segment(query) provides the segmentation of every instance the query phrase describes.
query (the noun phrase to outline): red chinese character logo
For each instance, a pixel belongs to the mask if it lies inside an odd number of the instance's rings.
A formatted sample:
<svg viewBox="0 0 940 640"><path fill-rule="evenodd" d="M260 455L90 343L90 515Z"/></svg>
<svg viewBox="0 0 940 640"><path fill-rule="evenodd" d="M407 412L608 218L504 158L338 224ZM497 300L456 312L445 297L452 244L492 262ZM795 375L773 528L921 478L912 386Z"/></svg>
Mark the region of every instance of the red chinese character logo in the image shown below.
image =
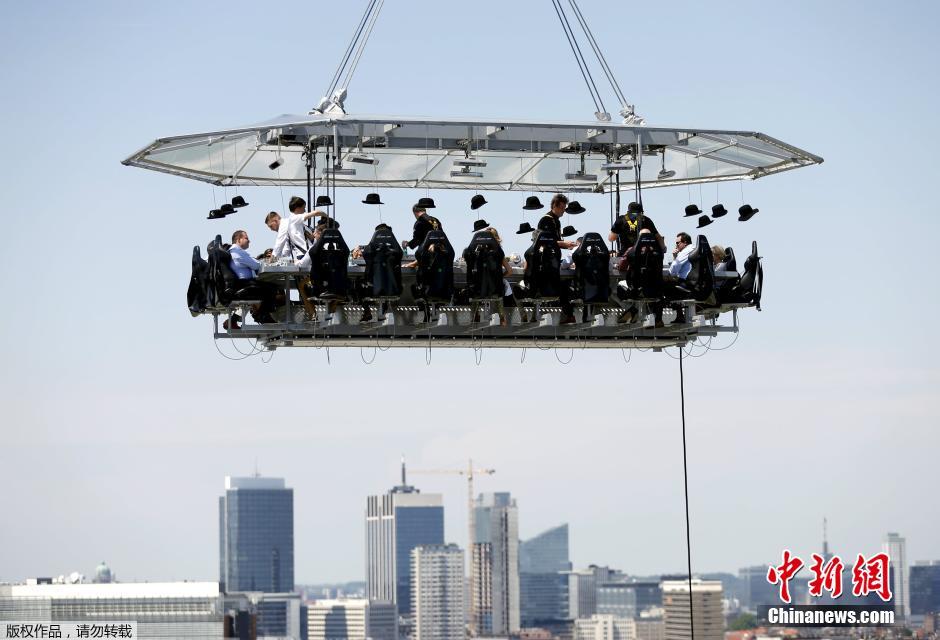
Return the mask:
<svg viewBox="0 0 940 640"><path fill-rule="evenodd" d="M767 579L770 584L780 584L779 596L782 601L787 603L791 602L789 587L789 582L800 570L804 565L803 561L799 558L795 556L791 556L790 550L783 550L783 561L781 565L777 567L770 566L767 575Z"/></svg>
<svg viewBox="0 0 940 640"><path fill-rule="evenodd" d="M889 559L887 554L880 553L871 557L866 561L862 554L858 554L853 570L853 595L857 597L864 596L874 592L885 602L890 601L892 597L889 573Z"/></svg>
<svg viewBox="0 0 940 640"><path fill-rule="evenodd" d="M814 553L812 557L814 561L810 568L814 575L813 579L809 581L809 595L813 597L821 597L824 590L828 592L833 599L839 598L842 593L842 573L844 569L844 565L839 556L834 556L823 566L824 558Z"/></svg>

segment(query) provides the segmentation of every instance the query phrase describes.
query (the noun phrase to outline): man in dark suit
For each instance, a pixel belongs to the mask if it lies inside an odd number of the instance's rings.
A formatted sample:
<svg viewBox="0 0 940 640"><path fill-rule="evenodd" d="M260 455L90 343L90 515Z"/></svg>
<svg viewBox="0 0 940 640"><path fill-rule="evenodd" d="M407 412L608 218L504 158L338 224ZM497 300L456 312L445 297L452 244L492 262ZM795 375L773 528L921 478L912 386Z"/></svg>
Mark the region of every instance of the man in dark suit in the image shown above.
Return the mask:
<svg viewBox="0 0 940 640"><path fill-rule="evenodd" d="M539 231L551 234L561 249L574 249L578 243L571 241L567 241L562 238L560 218L565 212L569 199L563 194L556 194L551 200L549 212L540 219L537 226ZM575 322L568 286L562 286L559 297L562 313L561 324L570 324Z"/></svg>
<svg viewBox="0 0 940 640"><path fill-rule="evenodd" d="M428 232L432 230L443 230L439 221L434 217L427 214L426 205L420 201L413 206L413 213L416 219L413 229L413 236L410 241L406 240L402 241L402 248L416 249L422 245Z"/></svg>

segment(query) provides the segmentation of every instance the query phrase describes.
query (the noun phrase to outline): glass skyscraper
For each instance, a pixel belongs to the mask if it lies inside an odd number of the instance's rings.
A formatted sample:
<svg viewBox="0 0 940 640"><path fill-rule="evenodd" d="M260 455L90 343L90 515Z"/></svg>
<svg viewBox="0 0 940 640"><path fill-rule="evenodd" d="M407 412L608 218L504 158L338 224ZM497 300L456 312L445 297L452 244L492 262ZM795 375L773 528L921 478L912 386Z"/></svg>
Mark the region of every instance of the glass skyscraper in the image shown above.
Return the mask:
<svg viewBox="0 0 940 640"><path fill-rule="evenodd" d="M471 601L470 622L471 632L477 635L500 635L517 633L520 628L520 587L519 564L518 515L517 505L508 492L479 494L474 507L474 533L471 548L472 556L471 569Z"/></svg>
<svg viewBox="0 0 940 640"><path fill-rule="evenodd" d="M421 494L419 490L406 484L404 466L402 472L402 484L391 489L387 494L368 496L366 508L366 595L370 600L396 603L399 615L410 616L412 608L411 597L411 551L419 545L444 545L444 512L441 494Z"/></svg>
<svg viewBox="0 0 940 640"><path fill-rule="evenodd" d="M521 626L526 627L534 627L543 624L557 622L567 618L567 575L561 572L570 571L568 524L561 524L519 544L520 574L520 606Z"/></svg>
<svg viewBox="0 0 940 640"><path fill-rule="evenodd" d="M225 592L249 592L286 593L294 590L294 581L293 490L285 487L284 479L256 477L225 477L225 495L219 498L220 563L220 581Z"/></svg>

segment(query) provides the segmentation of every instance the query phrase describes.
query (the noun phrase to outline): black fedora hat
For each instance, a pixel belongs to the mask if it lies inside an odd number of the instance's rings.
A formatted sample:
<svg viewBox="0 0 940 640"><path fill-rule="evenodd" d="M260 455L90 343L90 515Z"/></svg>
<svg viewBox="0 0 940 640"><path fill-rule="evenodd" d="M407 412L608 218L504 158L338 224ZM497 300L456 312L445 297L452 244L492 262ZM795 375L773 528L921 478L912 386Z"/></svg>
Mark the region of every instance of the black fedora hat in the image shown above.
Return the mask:
<svg viewBox="0 0 940 640"><path fill-rule="evenodd" d="M362 203L372 205L380 205L385 203L381 202L379 194L375 193L370 193L366 195L366 199L362 201Z"/></svg>
<svg viewBox="0 0 940 640"><path fill-rule="evenodd" d="M220 219L226 216L218 209L213 209L215 210L210 210L209 214L207 218L208 220L216 219Z"/></svg>
<svg viewBox="0 0 940 640"><path fill-rule="evenodd" d="M739 215L739 221L747 221L760 210L753 207L748 204L744 204L738 209Z"/></svg>
<svg viewBox="0 0 940 640"><path fill-rule="evenodd" d="M489 223L482 219L474 221L474 232L476 232L489 227Z"/></svg>
<svg viewBox="0 0 940 640"><path fill-rule="evenodd" d="M535 231L528 222L524 222L520 224L519 229L516 233L519 234L531 233Z"/></svg>
<svg viewBox="0 0 940 640"><path fill-rule="evenodd" d="M235 208L239 208L243 207L248 206L249 203L245 201L243 197L239 195L235 195L231 201L231 205Z"/></svg>
<svg viewBox="0 0 940 640"><path fill-rule="evenodd" d="M637 202L632 202L628 205L627 212L629 214L636 214L643 213L643 208L641 204Z"/></svg>
<svg viewBox="0 0 940 640"><path fill-rule="evenodd" d="M232 204L225 203L221 205L219 210L223 217L224 216L236 213L236 211Z"/></svg>
<svg viewBox="0 0 940 640"><path fill-rule="evenodd" d="M429 197L419 199L415 206L422 208L428 209L432 208L436 208L436 206L433 199Z"/></svg>
<svg viewBox="0 0 940 640"><path fill-rule="evenodd" d="M487 203L483 196L479 194L472 196L471 203L471 210L475 210L481 207Z"/></svg>
<svg viewBox="0 0 940 640"><path fill-rule="evenodd" d="M712 207L712 217L717 218L725 216L728 212L722 203L718 203Z"/></svg>
<svg viewBox="0 0 940 640"><path fill-rule="evenodd" d="M315 207L325 207L332 206L333 203L329 195L323 195L321 196L317 196Z"/></svg>
<svg viewBox="0 0 940 640"><path fill-rule="evenodd" d="M706 215L699 216L697 228L702 228L712 223L714 221Z"/></svg>
<svg viewBox="0 0 940 640"><path fill-rule="evenodd" d="M582 213L587 210L577 201L571 201L566 208L564 212L571 214L578 214Z"/></svg>
<svg viewBox="0 0 940 640"><path fill-rule="evenodd" d="M576 235L578 232L573 226L569 225L564 227L562 231L562 237L570 237Z"/></svg>
<svg viewBox="0 0 940 640"><path fill-rule="evenodd" d="M523 209L526 210L536 210L544 208L544 205L542 204L537 196L530 196L526 198L525 206L524 204Z"/></svg>
<svg viewBox="0 0 940 640"><path fill-rule="evenodd" d="M692 217L703 213L701 209L695 204L691 204L685 207L685 217Z"/></svg>

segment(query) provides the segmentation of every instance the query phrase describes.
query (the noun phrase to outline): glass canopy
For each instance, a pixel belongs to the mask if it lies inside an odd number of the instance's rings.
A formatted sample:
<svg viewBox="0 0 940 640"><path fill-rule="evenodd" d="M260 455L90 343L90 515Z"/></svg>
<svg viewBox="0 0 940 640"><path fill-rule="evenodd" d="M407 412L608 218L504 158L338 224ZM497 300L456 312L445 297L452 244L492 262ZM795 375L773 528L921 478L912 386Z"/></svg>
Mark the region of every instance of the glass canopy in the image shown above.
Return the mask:
<svg viewBox="0 0 940 640"><path fill-rule="evenodd" d="M241 128L161 138L130 156L122 163L220 185L307 185L308 168L314 186L392 187L550 192L608 192L615 189L619 179L620 189L648 188L730 180L752 179L823 162L822 158L761 133L754 132L632 126L605 122L539 122L535 121L432 119L408 117L310 114L281 116L269 121Z"/></svg>

